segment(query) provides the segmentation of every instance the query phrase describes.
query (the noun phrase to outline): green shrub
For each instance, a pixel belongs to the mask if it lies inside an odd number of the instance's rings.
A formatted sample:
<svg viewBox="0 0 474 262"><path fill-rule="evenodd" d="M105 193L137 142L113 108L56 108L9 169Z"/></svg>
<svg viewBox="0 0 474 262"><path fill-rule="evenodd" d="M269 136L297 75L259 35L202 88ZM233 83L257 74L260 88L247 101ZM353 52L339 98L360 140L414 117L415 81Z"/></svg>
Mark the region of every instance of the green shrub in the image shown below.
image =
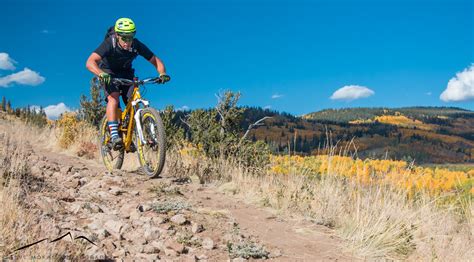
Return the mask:
<svg viewBox="0 0 474 262"><path fill-rule="evenodd" d="M218 95L218 103L215 108L206 110L201 109L192 111L187 117L185 121L189 129L191 136L190 141L197 147L202 148L208 158L215 159L222 159L235 161L247 167L261 167L267 164L269 159L269 150L266 144L262 142L253 142L247 139L242 135L244 131L240 125L242 121L243 115L245 109L237 107L237 103L240 97L240 93L235 93L227 91L222 94Z"/></svg>

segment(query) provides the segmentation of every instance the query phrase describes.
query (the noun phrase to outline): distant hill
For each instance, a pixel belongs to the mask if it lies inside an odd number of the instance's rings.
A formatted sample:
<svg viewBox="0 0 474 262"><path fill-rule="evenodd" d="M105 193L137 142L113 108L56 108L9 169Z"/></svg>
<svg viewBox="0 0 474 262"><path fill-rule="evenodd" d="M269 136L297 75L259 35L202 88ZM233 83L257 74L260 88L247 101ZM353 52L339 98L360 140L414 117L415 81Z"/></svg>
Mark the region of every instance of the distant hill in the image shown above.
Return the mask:
<svg viewBox="0 0 474 262"><path fill-rule="evenodd" d="M465 116L474 116L474 111L470 111L465 109L454 107L405 107L403 108L354 108L332 109L328 109L304 115L303 118L306 119L322 121L329 121L343 123L347 123L351 121L371 119L378 116L387 115L394 115L401 114L414 119L423 120L429 120L432 118L437 119L445 117L449 117L453 118Z"/></svg>
<svg viewBox="0 0 474 262"><path fill-rule="evenodd" d="M250 137L255 140L264 140L269 144L273 151L279 153L296 152L304 155L325 153L326 144L337 144L343 147L353 139L359 157L388 158L395 159L414 160L418 163L474 163L474 111L453 107L406 107L404 108L363 108L329 109L307 114L298 118L290 114L256 108L247 108L245 112L245 118L242 124L244 127L265 116L272 116L272 119L265 121L266 125L252 131Z"/></svg>

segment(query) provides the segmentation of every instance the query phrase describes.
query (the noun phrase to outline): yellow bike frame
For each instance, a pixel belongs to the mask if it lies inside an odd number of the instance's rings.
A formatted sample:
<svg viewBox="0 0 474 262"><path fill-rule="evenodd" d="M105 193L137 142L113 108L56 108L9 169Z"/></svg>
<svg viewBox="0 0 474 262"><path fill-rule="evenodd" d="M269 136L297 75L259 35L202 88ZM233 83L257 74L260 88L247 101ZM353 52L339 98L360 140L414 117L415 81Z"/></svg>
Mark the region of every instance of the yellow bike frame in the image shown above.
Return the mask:
<svg viewBox="0 0 474 262"><path fill-rule="evenodd" d="M139 86L135 83L133 87L133 92L131 98L127 103L125 110L122 113L120 117L121 121L123 124L128 114L129 118L129 121L127 126L125 126L121 125L120 130L123 134L123 138L124 148L126 152L130 152L130 146L132 142L133 136L132 138L134 127L134 116L136 111L132 103L134 101L141 99L141 96L139 90Z"/></svg>

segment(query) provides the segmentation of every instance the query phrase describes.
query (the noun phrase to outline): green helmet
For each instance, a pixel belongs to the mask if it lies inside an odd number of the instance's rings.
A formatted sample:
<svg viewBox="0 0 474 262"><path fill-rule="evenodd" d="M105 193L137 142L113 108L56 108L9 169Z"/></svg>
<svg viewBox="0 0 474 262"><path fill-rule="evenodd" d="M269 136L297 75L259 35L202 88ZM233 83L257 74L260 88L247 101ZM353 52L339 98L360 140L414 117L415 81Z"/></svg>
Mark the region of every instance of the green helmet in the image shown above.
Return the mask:
<svg viewBox="0 0 474 262"><path fill-rule="evenodd" d="M136 31L135 23L129 18L120 18L116 21L115 26L115 32L117 32L119 34L134 34Z"/></svg>

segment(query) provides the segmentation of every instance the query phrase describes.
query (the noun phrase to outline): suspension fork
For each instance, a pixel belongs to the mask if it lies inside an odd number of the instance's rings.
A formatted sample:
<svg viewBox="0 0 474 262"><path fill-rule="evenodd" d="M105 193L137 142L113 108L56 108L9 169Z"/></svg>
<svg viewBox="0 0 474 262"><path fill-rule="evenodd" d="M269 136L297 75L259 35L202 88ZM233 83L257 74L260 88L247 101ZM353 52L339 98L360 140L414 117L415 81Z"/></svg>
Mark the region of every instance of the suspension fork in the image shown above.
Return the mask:
<svg viewBox="0 0 474 262"><path fill-rule="evenodd" d="M140 140L142 144L147 144L143 135L143 131L142 124L140 120L141 113L143 109L141 108L135 112L134 116L137 132ZM132 102L132 106L136 107L135 106L139 103L141 103L146 107L148 107L149 103L148 101L140 99L138 99Z"/></svg>

